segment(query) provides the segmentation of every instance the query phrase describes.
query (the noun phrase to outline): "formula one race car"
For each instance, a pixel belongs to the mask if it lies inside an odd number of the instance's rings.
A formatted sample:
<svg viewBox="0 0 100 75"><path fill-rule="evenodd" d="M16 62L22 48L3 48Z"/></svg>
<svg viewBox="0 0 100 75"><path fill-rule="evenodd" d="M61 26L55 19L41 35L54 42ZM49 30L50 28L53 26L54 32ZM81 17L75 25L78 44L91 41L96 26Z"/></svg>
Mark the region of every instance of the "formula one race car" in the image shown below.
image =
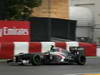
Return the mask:
<svg viewBox="0 0 100 75"><path fill-rule="evenodd" d="M86 61L86 58L84 52L84 48L82 47L72 47L68 48L70 49L68 52L68 50L57 47L51 47L51 50L47 52L43 53L31 53L25 54L21 53L21 54L15 56L14 59L8 60L7 63L14 62L22 65L27 63L30 64L34 65L49 64L72 64L85 65Z"/></svg>

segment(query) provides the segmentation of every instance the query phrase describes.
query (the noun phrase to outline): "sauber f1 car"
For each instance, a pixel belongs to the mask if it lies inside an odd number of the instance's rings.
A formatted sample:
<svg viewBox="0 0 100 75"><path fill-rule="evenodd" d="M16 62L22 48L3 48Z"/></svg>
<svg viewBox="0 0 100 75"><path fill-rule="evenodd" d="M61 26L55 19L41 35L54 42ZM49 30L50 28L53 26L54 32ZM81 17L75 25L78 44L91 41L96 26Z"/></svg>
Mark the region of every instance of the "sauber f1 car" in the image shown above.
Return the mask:
<svg viewBox="0 0 100 75"><path fill-rule="evenodd" d="M15 62L16 63L22 65L27 63L30 64L34 65L49 64L72 64L85 65L86 61L86 58L84 52L84 48L82 47L70 47L68 52L68 50L57 47L53 47L53 45L50 50L50 51L42 53L32 53L26 54L20 53L20 54L15 56L14 58L7 61L7 63Z"/></svg>

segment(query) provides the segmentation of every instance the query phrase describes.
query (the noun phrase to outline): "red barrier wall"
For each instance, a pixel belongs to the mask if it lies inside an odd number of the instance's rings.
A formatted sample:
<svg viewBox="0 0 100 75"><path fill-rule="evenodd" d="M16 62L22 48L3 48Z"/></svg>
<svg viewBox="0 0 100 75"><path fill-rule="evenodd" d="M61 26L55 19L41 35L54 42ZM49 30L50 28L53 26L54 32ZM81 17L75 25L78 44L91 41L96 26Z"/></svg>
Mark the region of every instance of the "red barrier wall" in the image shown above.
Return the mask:
<svg viewBox="0 0 100 75"><path fill-rule="evenodd" d="M56 42L55 45L56 47L60 47L66 49L66 45L67 46L65 42Z"/></svg>
<svg viewBox="0 0 100 75"><path fill-rule="evenodd" d="M14 45L10 42L5 42L3 43L4 42L0 43L1 47L0 48L0 58L5 59L9 59L7 58L11 59L13 57L14 51Z"/></svg>
<svg viewBox="0 0 100 75"><path fill-rule="evenodd" d="M80 46L84 47L85 49L85 55L88 56L96 56L96 45L94 44L84 43L80 42L79 45Z"/></svg>
<svg viewBox="0 0 100 75"><path fill-rule="evenodd" d="M42 52L50 50L50 44L49 42L43 42L45 43L39 42L15 42L17 43L11 42L4 42L0 43L0 58L5 59L11 59L15 54L24 53L22 52L29 53L38 52ZM81 46L85 48L85 55L88 56L96 56L96 45L87 43L77 42L73 43L75 42L71 42L72 46L74 44L75 47L75 44L79 44L79 46ZM68 43L64 42L52 42L54 43L50 43L53 44L57 47L59 47L67 49L68 47L67 48ZM46 48L43 48L44 47Z"/></svg>
<svg viewBox="0 0 100 75"><path fill-rule="evenodd" d="M41 52L41 43L39 42L30 42L29 45L29 53L37 52Z"/></svg>

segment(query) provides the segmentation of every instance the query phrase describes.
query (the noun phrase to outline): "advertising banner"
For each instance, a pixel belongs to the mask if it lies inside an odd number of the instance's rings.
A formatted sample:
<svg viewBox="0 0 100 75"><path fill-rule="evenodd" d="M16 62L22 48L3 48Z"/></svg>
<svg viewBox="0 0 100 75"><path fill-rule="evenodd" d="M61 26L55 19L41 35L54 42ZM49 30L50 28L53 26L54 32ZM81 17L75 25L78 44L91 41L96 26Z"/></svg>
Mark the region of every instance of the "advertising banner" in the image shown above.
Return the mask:
<svg viewBox="0 0 100 75"><path fill-rule="evenodd" d="M28 24L31 24L27 21L0 21L0 42L9 42L20 41L21 42L30 41L30 36L29 31L30 25Z"/></svg>

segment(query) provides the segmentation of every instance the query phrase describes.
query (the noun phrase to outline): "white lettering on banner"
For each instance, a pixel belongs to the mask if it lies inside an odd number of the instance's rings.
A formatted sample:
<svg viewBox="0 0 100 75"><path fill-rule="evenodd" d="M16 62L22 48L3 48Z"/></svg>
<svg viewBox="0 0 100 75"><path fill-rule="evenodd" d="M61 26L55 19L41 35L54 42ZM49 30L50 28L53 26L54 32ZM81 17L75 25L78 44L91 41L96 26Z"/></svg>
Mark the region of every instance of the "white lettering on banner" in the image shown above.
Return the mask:
<svg viewBox="0 0 100 75"><path fill-rule="evenodd" d="M29 30L27 29L19 28L21 29L14 28L2 27L4 28L0 29L0 37L4 36L5 35L29 35Z"/></svg>
<svg viewBox="0 0 100 75"><path fill-rule="evenodd" d="M2 29L0 29L0 36L2 36Z"/></svg>

